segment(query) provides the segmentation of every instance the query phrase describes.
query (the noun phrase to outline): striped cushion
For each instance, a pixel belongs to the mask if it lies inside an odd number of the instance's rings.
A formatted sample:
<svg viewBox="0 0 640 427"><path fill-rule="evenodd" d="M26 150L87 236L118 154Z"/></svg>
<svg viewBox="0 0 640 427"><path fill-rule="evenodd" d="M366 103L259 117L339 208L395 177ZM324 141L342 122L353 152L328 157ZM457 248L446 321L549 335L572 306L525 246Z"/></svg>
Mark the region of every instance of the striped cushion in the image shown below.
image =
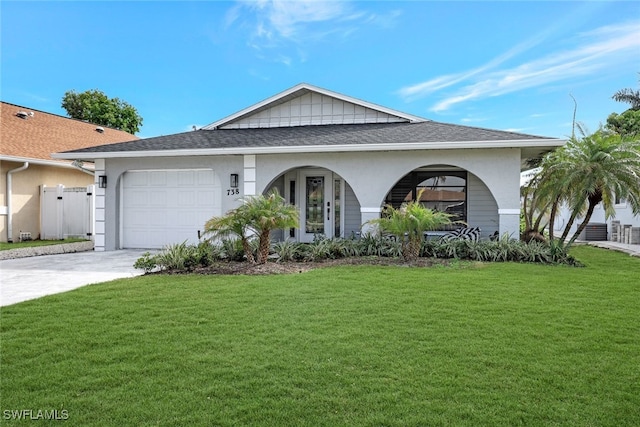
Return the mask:
<svg viewBox="0 0 640 427"><path fill-rule="evenodd" d="M480 239L481 231L480 227L474 227L470 228L462 228L448 233L441 238L445 241L458 240L462 240L477 241Z"/></svg>

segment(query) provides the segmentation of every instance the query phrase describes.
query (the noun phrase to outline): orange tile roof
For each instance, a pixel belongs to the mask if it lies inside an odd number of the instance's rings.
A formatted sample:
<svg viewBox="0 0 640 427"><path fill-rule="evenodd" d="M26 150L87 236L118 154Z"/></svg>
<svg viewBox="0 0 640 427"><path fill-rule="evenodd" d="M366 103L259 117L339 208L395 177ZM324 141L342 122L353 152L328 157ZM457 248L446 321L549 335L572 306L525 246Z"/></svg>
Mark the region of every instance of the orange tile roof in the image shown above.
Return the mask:
<svg viewBox="0 0 640 427"><path fill-rule="evenodd" d="M138 137L129 133L104 126L100 126L104 129L102 133L96 130L97 125L0 101L1 116L0 141L0 155L34 159L55 160L49 155L53 153L119 142L125 142L139 139ZM17 115L20 111L27 113L27 118L22 118Z"/></svg>

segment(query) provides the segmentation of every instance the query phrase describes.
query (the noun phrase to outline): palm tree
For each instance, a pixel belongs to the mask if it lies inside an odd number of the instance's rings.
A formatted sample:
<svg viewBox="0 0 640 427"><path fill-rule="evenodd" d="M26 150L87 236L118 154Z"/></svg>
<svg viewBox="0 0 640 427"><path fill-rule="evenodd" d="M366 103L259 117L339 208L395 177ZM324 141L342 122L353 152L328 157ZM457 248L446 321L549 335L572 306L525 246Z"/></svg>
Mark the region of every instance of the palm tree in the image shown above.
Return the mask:
<svg viewBox="0 0 640 427"><path fill-rule="evenodd" d="M565 163L567 170L566 182L573 189L569 204L573 212L583 209L586 201L587 209L582 223L569 241L568 245L572 244L582 232L589 221L596 206L602 202L606 220L613 217L615 213L615 196L626 199L631 208L634 215L640 214L640 141L627 138L614 134L607 134L602 129L580 141L571 141L567 144L566 148L569 153L569 161ZM567 236L569 230L564 230L563 239Z"/></svg>
<svg viewBox="0 0 640 427"><path fill-rule="evenodd" d="M226 237L231 235L240 237L248 262L262 264L266 262L269 254L270 246L270 232L277 229L297 227L299 218L297 207L286 203L275 189L266 195L244 197L240 206L228 212L225 216L211 218L205 225L206 233L216 237ZM258 235L259 241L259 248L257 261L253 255L253 250L250 244L250 235Z"/></svg>
<svg viewBox="0 0 640 427"><path fill-rule="evenodd" d="M243 205L239 208L247 220L250 227L258 235L259 241L259 247L257 263L262 264L266 262L268 257L271 243L270 234L273 230L297 227L299 223L299 216L298 209L294 206L287 203L279 194L275 189L266 195L254 196L245 199Z"/></svg>
<svg viewBox="0 0 640 427"><path fill-rule="evenodd" d="M255 263L255 259L250 242L251 229L245 214L244 210L239 207L228 212L225 216L219 217L214 217L207 221L205 225L205 235L209 235L215 238L226 238L232 236L240 238L242 243L243 249L247 258L250 263Z"/></svg>
<svg viewBox="0 0 640 427"><path fill-rule="evenodd" d="M606 220L615 215L615 197L625 198L636 215L640 213L640 141L616 134L608 133L602 129L592 134L581 138L572 137L567 144L545 158L536 190L551 200L550 220L553 221L557 208L563 203L569 208L571 215L559 240L561 245L568 249L582 232L588 223L596 206L602 202ZM579 217L583 217L581 225L565 244L574 221ZM550 239L554 241L553 230L553 222L549 225Z"/></svg>
<svg viewBox="0 0 640 427"><path fill-rule="evenodd" d="M616 102L622 102L630 104L632 110L640 110L640 90L634 90L630 88L626 88L617 91L612 97Z"/></svg>
<svg viewBox="0 0 640 427"><path fill-rule="evenodd" d="M400 208L396 209L390 205L386 205L383 217L368 222L378 225L382 231L392 234L398 238L402 245L402 251L403 257L407 260L412 260L419 256L423 236L426 231L435 230L452 223L451 219L452 215L442 212L436 211L426 208L419 202L421 194L421 191L416 200L403 203Z"/></svg>
<svg viewBox="0 0 640 427"><path fill-rule="evenodd" d="M626 88L617 91L612 97L615 101L626 103L630 105L630 108L620 114L613 112L607 117L606 126L609 129L617 133L625 135L640 135L640 90L635 90L630 88Z"/></svg>

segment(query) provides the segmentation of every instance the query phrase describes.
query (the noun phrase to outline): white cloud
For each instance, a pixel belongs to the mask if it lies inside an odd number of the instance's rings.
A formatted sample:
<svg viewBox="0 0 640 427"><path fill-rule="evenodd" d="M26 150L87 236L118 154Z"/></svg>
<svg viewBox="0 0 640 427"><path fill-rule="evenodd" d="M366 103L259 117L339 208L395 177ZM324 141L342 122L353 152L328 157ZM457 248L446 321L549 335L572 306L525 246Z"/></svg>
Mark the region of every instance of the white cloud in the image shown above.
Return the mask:
<svg viewBox="0 0 640 427"><path fill-rule="evenodd" d="M529 88L541 86L556 82L595 74L612 67L618 67L637 57L637 53L640 48L640 21L635 21L616 25L606 26L578 35L576 47L572 49L549 53L548 55L505 69L495 69L507 60L539 43L543 36L538 37L519 45L482 66L462 73L440 76L415 85L400 89L398 93L406 99L411 100L466 81L466 86L459 87L452 95L441 100L431 107L431 111L438 112L446 111L455 105L468 101L501 95Z"/></svg>
<svg viewBox="0 0 640 427"><path fill-rule="evenodd" d="M460 121L464 123L474 123L483 122L487 120L489 120L488 119L480 117L464 117L466 118L461 118Z"/></svg>
<svg viewBox="0 0 640 427"><path fill-rule="evenodd" d="M317 0L239 0L237 4L227 12L225 22L227 26L237 25L243 28L249 27L250 31L248 45L257 50L282 47L292 43L302 46L306 43L349 38L363 25L374 26L387 29L393 28L402 12L394 9L387 14L375 14L356 9L353 2L338 0L321 1Z"/></svg>
<svg viewBox="0 0 640 427"><path fill-rule="evenodd" d="M554 26L537 34L524 42L517 45L483 65L465 72L441 76L414 85L401 88L398 92L402 97L409 101L426 96L437 91L464 81L498 66L521 53L541 43L552 32Z"/></svg>

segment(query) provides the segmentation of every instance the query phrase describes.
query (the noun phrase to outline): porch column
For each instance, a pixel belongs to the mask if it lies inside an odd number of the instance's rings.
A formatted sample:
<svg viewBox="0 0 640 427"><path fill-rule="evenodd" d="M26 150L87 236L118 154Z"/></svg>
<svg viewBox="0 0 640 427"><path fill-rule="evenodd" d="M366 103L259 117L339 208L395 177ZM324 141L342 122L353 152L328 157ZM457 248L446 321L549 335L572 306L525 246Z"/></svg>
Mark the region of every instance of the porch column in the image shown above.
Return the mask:
<svg viewBox="0 0 640 427"><path fill-rule="evenodd" d="M106 251L106 228L107 223L106 206L106 188L100 188L98 180L100 175L106 175L106 168L105 159L95 159L94 188L94 193L95 197L94 202L94 228L95 228L93 236L94 244L94 251ZM117 182L112 175L110 184L113 188ZM115 192L111 192L111 194L115 194ZM116 206L114 202L112 206Z"/></svg>
<svg viewBox="0 0 640 427"><path fill-rule="evenodd" d="M242 194L245 196L252 196L256 195L256 155L244 155L243 186L244 193Z"/></svg>
<svg viewBox="0 0 640 427"><path fill-rule="evenodd" d="M499 232L500 238L506 233L512 238L517 239L519 238L520 218L520 209L498 209L499 219Z"/></svg>
<svg viewBox="0 0 640 427"><path fill-rule="evenodd" d="M381 208L379 207L360 207L362 227L361 233L364 234L376 231L375 226L368 224L368 221L380 218Z"/></svg>

